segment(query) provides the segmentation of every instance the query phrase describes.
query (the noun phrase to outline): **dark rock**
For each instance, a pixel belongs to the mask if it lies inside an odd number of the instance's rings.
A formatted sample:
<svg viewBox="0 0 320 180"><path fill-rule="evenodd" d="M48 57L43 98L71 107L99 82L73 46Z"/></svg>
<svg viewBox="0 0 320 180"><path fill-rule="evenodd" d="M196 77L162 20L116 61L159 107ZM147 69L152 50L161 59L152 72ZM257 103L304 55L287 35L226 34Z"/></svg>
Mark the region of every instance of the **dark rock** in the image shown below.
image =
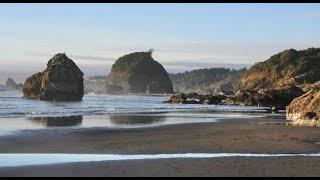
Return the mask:
<svg viewBox="0 0 320 180"><path fill-rule="evenodd" d="M153 59L151 52L136 52L120 57L113 65L111 71L107 78L107 84L113 86L117 86L122 88L124 93L154 93L158 94L169 93L169 94L173 93L173 89L172 84L166 71L163 66Z"/></svg>
<svg viewBox="0 0 320 180"><path fill-rule="evenodd" d="M290 104L290 103L294 98L299 96L303 94L303 92L300 88L293 86L286 86L286 87L271 89L261 89L257 91L251 90L241 90L237 91L234 98L228 98L226 101L227 104L235 104L242 105L257 106L270 107L274 107L278 109L285 109L286 106Z"/></svg>
<svg viewBox="0 0 320 180"><path fill-rule="evenodd" d="M192 92L187 94L187 98L192 99L198 99L199 98L199 94L195 92Z"/></svg>
<svg viewBox="0 0 320 180"><path fill-rule="evenodd" d="M200 103L205 104L218 104L222 103L222 101L226 99L226 96L220 95L204 95L202 99L200 99Z"/></svg>
<svg viewBox="0 0 320 180"><path fill-rule="evenodd" d="M186 94L183 93L179 95L175 95L171 96L169 100L165 102L171 103L174 104L176 104L185 103L187 99L187 98Z"/></svg>
<svg viewBox="0 0 320 180"><path fill-rule="evenodd" d="M35 74L30 77L25 81L23 90L25 99L26 98L43 100L68 101L74 101L81 100L84 94L83 78L83 74L76 64L64 54L58 54L48 61L47 68L43 72Z"/></svg>
<svg viewBox="0 0 320 180"><path fill-rule="evenodd" d="M195 100L187 100L182 103L184 104L200 104L199 101Z"/></svg>
<svg viewBox="0 0 320 180"><path fill-rule="evenodd" d="M41 72L39 72L27 78L24 84L23 92L24 96L24 98L33 99L39 99L41 92L41 90L40 92L43 77L43 73Z"/></svg>

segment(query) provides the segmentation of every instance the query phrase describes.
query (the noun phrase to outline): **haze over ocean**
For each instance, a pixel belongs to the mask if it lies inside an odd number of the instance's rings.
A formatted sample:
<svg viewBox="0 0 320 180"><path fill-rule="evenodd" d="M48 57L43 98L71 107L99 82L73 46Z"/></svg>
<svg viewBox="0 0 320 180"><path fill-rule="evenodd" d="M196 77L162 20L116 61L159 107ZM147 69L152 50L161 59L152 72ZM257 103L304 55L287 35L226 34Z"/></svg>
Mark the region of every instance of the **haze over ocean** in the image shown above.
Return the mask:
<svg viewBox="0 0 320 180"><path fill-rule="evenodd" d="M115 59L125 54L136 51L144 51L154 47L154 58L164 65L168 72L172 73L204 67L214 67L218 63L224 63L239 64L243 66L267 59L270 55L289 48L304 49L310 47L319 47L319 38L320 26L318 20L320 16L320 4L314 4L166 4L3 4L0 8L0 50L1 55L0 62L0 85L9 76L14 78L21 83L25 77L44 68L48 59L58 52L66 52L82 68L86 75L106 75Z"/></svg>

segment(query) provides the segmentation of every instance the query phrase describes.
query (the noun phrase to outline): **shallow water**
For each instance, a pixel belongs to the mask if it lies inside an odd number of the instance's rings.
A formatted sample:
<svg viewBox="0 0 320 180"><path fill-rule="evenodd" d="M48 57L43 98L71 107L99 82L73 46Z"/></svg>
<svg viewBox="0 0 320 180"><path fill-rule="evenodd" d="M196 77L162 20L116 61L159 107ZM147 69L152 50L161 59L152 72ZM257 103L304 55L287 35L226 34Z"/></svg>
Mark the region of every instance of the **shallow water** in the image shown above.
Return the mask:
<svg viewBox="0 0 320 180"><path fill-rule="evenodd" d="M186 153L182 154L138 154L130 155L108 154L0 154L0 167L11 167L18 166L35 165L54 164L61 163L84 162L112 161L131 160L141 160L164 159L175 159L198 158L217 158L240 157L302 157L300 156L309 157L320 157L320 153L304 154L268 154L246 153Z"/></svg>
<svg viewBox="0 0 320 180"><path fill-rule="evenodd" d="M0 94L0 135L5 135L16 132L20 130L31 130L51 128L88 128L95 127L118 128L127 128L148 127L171 124L192 123L216 122L222 119L229 118L245 118L261 116L265 112L266 108L258 107L231 106L219 105L204 105L166 104L162 102L168 99L168 96L148 96L126 95L113 96L109 95L85 95L83 101L75 102L51 102L23 99L21 92L13 91L2 91Z"/></svg>

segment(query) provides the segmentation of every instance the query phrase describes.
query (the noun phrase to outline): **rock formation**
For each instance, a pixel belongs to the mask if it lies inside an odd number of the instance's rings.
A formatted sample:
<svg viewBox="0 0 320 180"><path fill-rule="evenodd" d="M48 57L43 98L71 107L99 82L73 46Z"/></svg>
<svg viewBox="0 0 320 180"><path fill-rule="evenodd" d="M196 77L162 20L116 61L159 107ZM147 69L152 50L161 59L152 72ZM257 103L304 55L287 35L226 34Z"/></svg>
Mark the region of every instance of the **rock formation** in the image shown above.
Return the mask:
<svg viewBox="0 0 320 180"><path fill-rule="evenodd" d="M290 85L295 85L302 88L305 84L313 83L320 80L320 48L310 48L308 49L299 51L292 49L286 50L270 57L268 60L256 64L251 67L242 78L238 87L238 90L246 90L244 89L257 90L267 88L283 87Z"/></svg>
<svg viewBox="0 0 320 180"><path fill-rule="evenodd" d="M286 109L286 119L289 120L293 121L293 125L305 126L309 126L320 127L320 96L320 83L315 83L308 92L294 99Z"/></svg>
<svg viewBox="0 0 320 180"><path fill-rule="evenodd" d="M47 64L47 68L42 72L37 73L27 78L24 84L23 92L25 98L34 99L44 100L67 101L74 101L81 100L84 94L83 78L83 74L76 64L64 54L56 54Z"/></svg>
<svg viewBox="0 0 320 180"><path fill-rule="evenodd" d="M164 101L164 103L179 104L218 104L223 103L221 102L227 98L228 97L221 95L210 95L212 94L204 95L200 95L196 93L193 92L193 93L186 94L182 93L178 95L174 95L170 97L171 98L167 101Z"/></svg>
<svg viewBox="0 0 320 180"><path fill-rule="evenodd" d="M286 50L270 57L268 60L254 65L248 70L241 80L234 98L229 98L225 101L230 104L256 105L261 106L274 106L283 109L296 97L302 95L303 90L308 90L309 85L320 79L320 48L310 48L305 50L297 51L293 49Z"/></svg>
<svg viewBox="0 0 320 180"><path fill-rule="evenodd" d="M285 109L295 97L297 97L303 94L303 91L299 88L295 86L288 86L284 87L271 89L261 89L257 91L255 90L239 90L235 95L235 97L227 98L225 102L227 103L225 104L238 104L242 105L259 106L270 107L274 107L278 109Z"/></svg>
<svg viewBox="0 0 320 180"><path fill-rule="evenodd" d="M5 89L8 90L17 90L21 89L21 85L18 85L12 78L8 78L5 84Z"/></svg>
<svg viewBox="0 0 320 180"><path fill-rule="evenodd" d="M118 90L120 88L125 93L173 93L173 89L172 84L166 71L161 64L160 64L152 58L152 54L149 50L149 52L137 52L126 55L119 58L112 66L111 72L107 78L107 87L112 89L106 91L114 91L114 89Z"/></svg>

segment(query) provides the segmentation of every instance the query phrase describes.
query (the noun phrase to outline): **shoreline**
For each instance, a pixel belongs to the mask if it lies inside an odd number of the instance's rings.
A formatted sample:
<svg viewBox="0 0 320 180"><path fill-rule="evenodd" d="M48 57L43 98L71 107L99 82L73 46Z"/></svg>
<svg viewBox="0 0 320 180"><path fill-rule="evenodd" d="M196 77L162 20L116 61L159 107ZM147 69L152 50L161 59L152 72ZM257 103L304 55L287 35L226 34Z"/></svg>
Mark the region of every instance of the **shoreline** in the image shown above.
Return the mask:
<svg viewBox="0 0 320 180"><path fill-rule="evenodd" d="M320 146L314 142L320 141L320 132L318 128L280 125L276 123L286 122L282 116L269 117L263 117L244 119L230 118L219 122L209 123L178 124L144 128L124 129L90 128L70 130L58 130L49 129L26 132L16 135L0 136L0 153L56 153L79 154L163 154L186 153L320 153ZM180 159L129 160L114 161L70 163L0 168L0 176L128 176L245 176L297 176L301 175L320 176L320 157L229 157L224 158L200 159L202 158ZM285 171L279 171L284 167Z"/></svg>

